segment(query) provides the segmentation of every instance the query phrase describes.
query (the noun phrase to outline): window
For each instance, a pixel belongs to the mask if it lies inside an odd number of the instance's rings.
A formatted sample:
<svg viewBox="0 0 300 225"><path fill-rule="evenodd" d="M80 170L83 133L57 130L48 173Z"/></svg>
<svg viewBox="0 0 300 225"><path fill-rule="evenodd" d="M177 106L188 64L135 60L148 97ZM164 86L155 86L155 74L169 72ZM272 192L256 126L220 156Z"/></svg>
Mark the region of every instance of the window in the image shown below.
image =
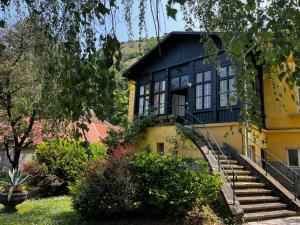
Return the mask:
<svg viewBox="0 0 300 225"><path fill-rule="evenodd" d="M300 149L294 148L290 148L292 149L288 149L288 165L290 166L294 166L298 167L300 166L299 163L300 153Z"/></svg>
<svg viewBox="0 0 300 225"><path fill-rule="evenodd" d="M182 87L184 87L188 86L189 80L189 75L182 75L184 76L176 77L172 78L171 81L171 88L174 89Z"/></svg>
<svg viewBox="0 0 300 225"><path fill-rule="evenodd" d="M157 143L157 151L160 155L164 155L165 151L164 150L164 143Z"/></svg>
<svg viewBox="0 0 300 225"><path fill-rule="evenodd" d="M236 93L236 89L234 86L234 74L233 69L231 66L227 66L225 67L221 67L219 77L219 97L220 107L226 107L230 105L237 105Z"/></svg>
<svg viewBox="0 0 300 225"><path fill-rule="evenodd" d="M196 74L196 81L197 85L196 86L196 110L205 109L211 108L211 71L204 71L206 72L201 72Z"/></svg>
<svg viewBox="0 0 300 225"><path fill-rule="evenodd" d="M138 114L141 115L146 115L148 114L150 95L150 85L148 84L146 85L144 85L140 86L139 91L139 109Z"/></svg>
<svg viewBox="0 0 300 225"><path fill-rule="evenodd" d="M165 112L165 81L154 82L154 113L157 114L164 114Z"/></svg>

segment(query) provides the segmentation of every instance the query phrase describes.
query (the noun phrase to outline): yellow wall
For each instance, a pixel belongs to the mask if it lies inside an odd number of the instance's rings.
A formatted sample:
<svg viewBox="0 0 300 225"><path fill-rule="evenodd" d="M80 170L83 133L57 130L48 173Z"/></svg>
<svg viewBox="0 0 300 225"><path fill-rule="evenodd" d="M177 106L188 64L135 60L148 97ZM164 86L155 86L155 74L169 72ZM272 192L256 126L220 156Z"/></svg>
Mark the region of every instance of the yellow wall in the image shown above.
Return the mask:
<svg viewBox="0 0 300 225"><path fill-rule="evenodd" d="M240 127L239 123L220 123L216 124L208 124L204 127L208 128L206 129L201 125L196 125L195 127L197 128L198 132L205 136L207 136L207 129L209 129L211 133L214 137L218 143L220 147L225 143L229 144L230 145L236 149L241 151L242 149L242 137L240 131Z"/></svg>
<svg viewBox="0 0 300 225"><path fill-rule="evenodd" d="M145 137L136 147L137 150L149 149L153 152L157 152L157 144L160 143L164 143L165 149L166 154L171 154L173 149L174 149L174 139L177 140L178 145L179 147L178 151L178 155L182 156L186 158L192 158L196 159L203 158L202 154L201 153L190 139L185 138L181 135L179 135L176 131L176 126L174 125L165 126L157 125L159 126L151 127L147 128L147 131Z"/></svg>
<svg viewBox="0 0 300 225"><path fill-rule="evenodd" d="M292 90L289 90L287 84L278 80L278 78L274 78L274 80L270 79L270 76L264 76L264 105L266 117L266 128L269 129L297 128L300 128L300 113L298 112L298 108L297 104L298 98L295 86ZM294 95L296 101L294 101L291 95ZM283 97L279 97L279 101L275 99L279 96Z"/></svg>
<svg viewBox="0 0 300 225"><path fill-rule="evenodd" d="M134 114L134 110L135 94L135 82L131 80L129 82L129 99L128 114L128 118L129 120L133 118Z"/></svg>

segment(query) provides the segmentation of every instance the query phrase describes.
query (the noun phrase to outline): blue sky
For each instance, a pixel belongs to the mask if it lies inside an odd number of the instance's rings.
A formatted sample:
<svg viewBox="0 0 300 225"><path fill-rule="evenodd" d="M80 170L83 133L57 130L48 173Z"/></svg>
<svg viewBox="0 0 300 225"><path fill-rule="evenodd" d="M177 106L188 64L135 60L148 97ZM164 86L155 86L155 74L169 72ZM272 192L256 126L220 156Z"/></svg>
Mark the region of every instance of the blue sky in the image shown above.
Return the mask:
<svg viewBox="0 0 300 225"><path fill-rule="evenodd" d="M167 18L165 7L167 0L161 0L161 9L164 13L160 15L160 35L163 35L164 33L168 33L172 31L181 31L185 29L185 23L182 18L183 17L179 9L178 12L176 21L171 18ZM118 12L117 19L117 23L116 32L117 36L120 41L128 41L128 32L126 24L123 17L122 7ZM147 8L145 17L146 19L146 23L147 33L148 37L152 37L156 36L154 23L153 21L149 4L149 0L147 2ZM139 21L138 16L138 0L134 0L134 5L132 6L133 12L132 18L133 20L133 35L134 35L133 39L139 39L139 29L138 25ZM10 19L12 23L16 22L15 14L16 12L14 7ZM0 19L4 19L4 14L0 11ZM117 4L121 7L121 0L117 0Z"/></svg>
<svg viewBox="0 0 300 225"><path fill-rule="evenodd" d="M179 9L176 20L177 19L176 21L171 18L168 18L166 14L165 3L166 5L167 0L161 0L162 4L162 9L164 13L164 17L163 15L161 15L160 22L161 26L160 28L161 30L160 35L163 35L164 33L168 33L172 31L181 31L185 29L185 23L182 18L183 17ZM118 37L120 41L127 41L128 39L126 23L124 21L122 13L120 11L120 15L118 15L118 21L117 28L116 33L117 31L117 37ZM146 20L146 25L148 33L148 37L152 37L156 35L155 30L154 22L153 21L150 8L148 3L148 5L145 16ZM134 39L138 39L139 37L138 16L138 1L135 0L135 4L133 6L133 29ZM165 20L165 25L164 23Z"/></svg>

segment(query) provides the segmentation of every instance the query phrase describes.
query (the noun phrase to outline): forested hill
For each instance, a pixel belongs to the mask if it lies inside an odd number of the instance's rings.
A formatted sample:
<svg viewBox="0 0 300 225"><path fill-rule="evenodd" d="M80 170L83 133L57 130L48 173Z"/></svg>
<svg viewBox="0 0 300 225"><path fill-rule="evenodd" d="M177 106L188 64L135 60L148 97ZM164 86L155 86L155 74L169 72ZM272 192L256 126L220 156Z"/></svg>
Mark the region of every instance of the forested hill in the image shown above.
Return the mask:
<svg viewBox="0 0 300 225"><path fill-rule="evenodd" d="M146 39L139 41L134 41L122 42L121 45L121 50L123 58L122 61L122 72L135 62L142 56L146 53L157 44L157 39L155 38L148 38L150 39Z"/></svg>

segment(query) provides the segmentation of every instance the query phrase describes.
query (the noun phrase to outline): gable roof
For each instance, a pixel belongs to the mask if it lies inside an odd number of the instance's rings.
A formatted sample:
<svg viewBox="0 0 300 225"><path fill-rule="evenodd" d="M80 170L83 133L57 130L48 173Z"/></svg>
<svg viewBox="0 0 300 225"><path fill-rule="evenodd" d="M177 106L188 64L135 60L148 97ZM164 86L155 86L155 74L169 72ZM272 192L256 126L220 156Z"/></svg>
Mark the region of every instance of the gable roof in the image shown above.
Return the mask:
<svg viewBox="0 0 300 225"><path fill-rule="evenodd" d="M177 37L192 36L199 37L203 35L209 35L215 42L217 39L219 40L217 33L198 32L192 31L175 31L168 33L158 44L145 54L138 60L134 63L127 69L122 73L123 77L130 78L131 78L131 72L139 65L158 52L161 47L163 46L172 39Z"/></svg>

